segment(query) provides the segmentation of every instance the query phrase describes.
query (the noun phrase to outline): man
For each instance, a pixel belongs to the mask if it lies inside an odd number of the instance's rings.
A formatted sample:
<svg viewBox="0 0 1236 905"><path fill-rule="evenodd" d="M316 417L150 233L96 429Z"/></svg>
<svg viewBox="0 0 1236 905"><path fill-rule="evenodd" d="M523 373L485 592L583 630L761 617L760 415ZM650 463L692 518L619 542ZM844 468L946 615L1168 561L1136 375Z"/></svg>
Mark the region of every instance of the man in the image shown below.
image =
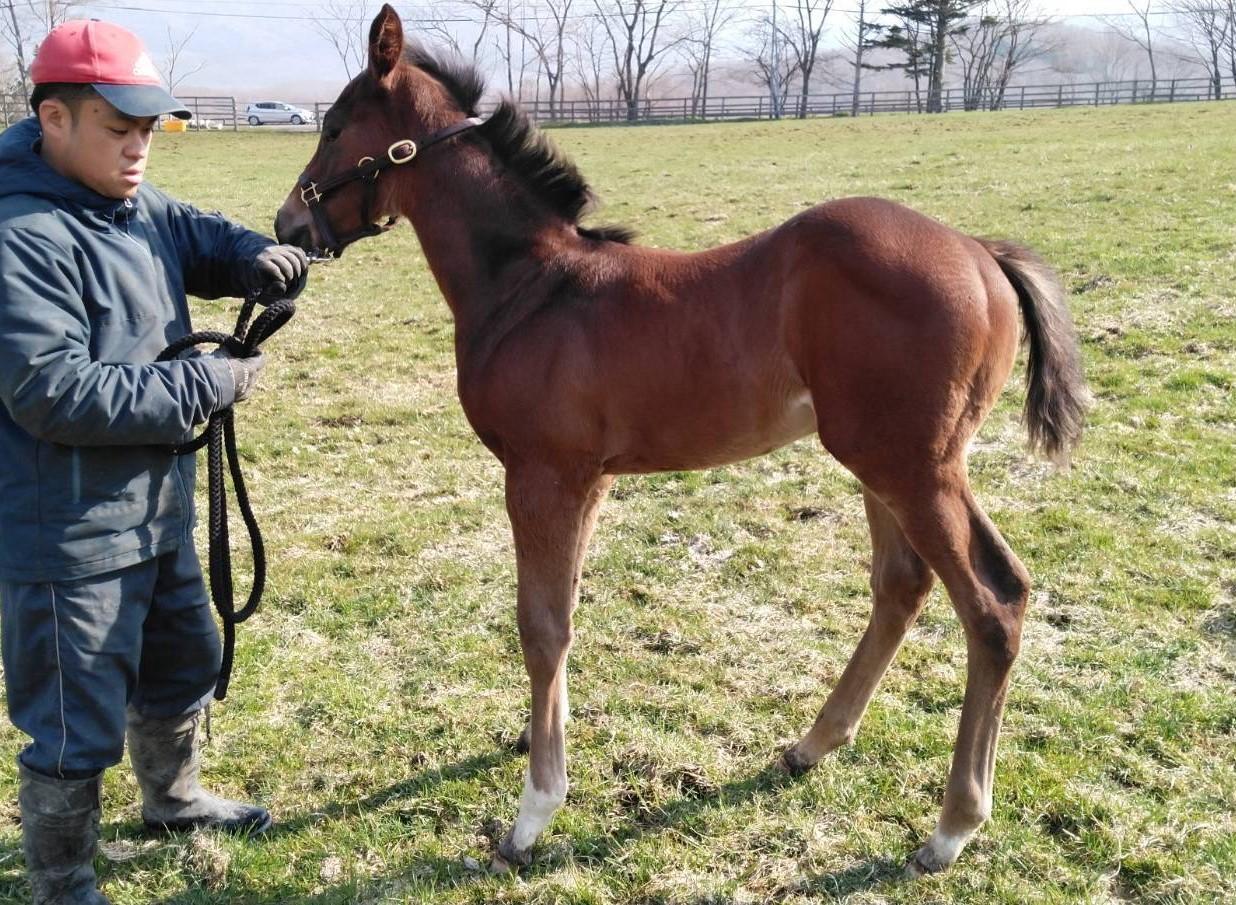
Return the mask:
<svg viewBox="0 0 1236 905"><path fill-rule="evenodd" d="M160 364L153 360L169 342L191 331L186 292L203 297L294 294L302 288L308 267L304 253L173 200L142 182L158 115L191 116L163 87L138 37L112 24L82 20L61 24L43 41L31 68L34 116L0 134L0 628L10 717L32 740L18 757L24 849L35 903L105 903L91 865L99 830L101 772L121 759L126 733L148 827L178 829L204 825L260 833L271 824L265 809L209 796L198 783L197 737L201 711L214 690L221 648L192 542L194 461L167 451L212 414L248 397L262 369L263 358L234 359L220 352Z"/></svg>

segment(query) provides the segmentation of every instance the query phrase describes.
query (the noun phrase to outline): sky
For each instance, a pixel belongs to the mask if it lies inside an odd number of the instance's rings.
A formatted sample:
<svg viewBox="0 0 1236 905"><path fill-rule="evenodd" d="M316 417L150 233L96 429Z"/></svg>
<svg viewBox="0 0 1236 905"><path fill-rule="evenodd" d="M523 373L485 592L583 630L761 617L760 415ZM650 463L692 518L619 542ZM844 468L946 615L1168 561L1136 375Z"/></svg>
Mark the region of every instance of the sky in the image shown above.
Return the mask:
<svg viewBox="0 0 1236 905"><path fill-rule="evenodd" d="M239 100L276 99L298 102L333 99L347 79L338 54L307 20L317 11L320 16L326 4L301 0L93 0L77 8L79 14L113 21L139 33L158 62L166 56L170 38L179 41L195 29L178 65L180 71L205 63L201 71L187 78L177 90L182 95L208 93L235 95ZM1094 15L1127 12L1127 0L1043 0L1037 5L1042 12L1068 19L1075 25L1100 25ZM394 3L405 17L414 10L433 10L432 15L448 17L462 13L462 5L452 0L426 0L414 4ZM733 5L749 8L753 16L771 8L772 0L727 0ZM845 18L844 11L854 8L854 0L836 0L834 16ZM380 0L367 4L366 23L381 7ZM591 0L575 0L578 10L592 10ZM779 0L782 11L793 9L793 0Z"/></svg>

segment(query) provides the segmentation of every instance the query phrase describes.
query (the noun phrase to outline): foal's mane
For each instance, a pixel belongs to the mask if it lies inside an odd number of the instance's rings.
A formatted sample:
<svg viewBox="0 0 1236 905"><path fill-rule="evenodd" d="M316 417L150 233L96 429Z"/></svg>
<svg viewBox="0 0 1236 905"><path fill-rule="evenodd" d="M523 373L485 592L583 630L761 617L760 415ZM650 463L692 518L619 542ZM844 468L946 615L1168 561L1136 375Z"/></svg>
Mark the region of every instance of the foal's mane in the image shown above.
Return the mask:
<svg viewBox="0 0 1236 905"><path fill-rule="evenodd" d="M574 224L581 235L595 240L628 243L634 238L634 231L624 226L579 227L579 219L595 205L595 196L577 167L545 137L527 115L508 99L503 99L483 124L472 132L486 139L498 160L536 196L554 212ZM479 102L487 86L476 68L460 61L439 58L422 46L413 44L405 47L404 60L437 80L467 116L477 116Z"/></svg>

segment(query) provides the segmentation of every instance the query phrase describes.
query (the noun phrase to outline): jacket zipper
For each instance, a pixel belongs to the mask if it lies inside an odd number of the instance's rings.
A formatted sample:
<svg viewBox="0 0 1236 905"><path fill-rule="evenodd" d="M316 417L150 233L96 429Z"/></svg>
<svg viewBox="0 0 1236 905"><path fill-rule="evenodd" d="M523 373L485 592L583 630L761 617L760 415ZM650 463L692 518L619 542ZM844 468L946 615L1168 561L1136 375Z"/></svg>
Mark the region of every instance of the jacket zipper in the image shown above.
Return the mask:
<svg viewBox="0 0 1236 905"><path fill-rule="evenodd" d="M191 530L190 515L192 508L188 490L182 469L182 456L175 455L172 467L175 478L181 511L182 533L186 534ZM142 249L150 264L150 275L152 283L158 278L154 265L154 257L148 246L137 240L128 229L136 206L127 197L123 202L125 215L121 232L130 241ZM110 217L113 227L117 226L115 218L116 211Z"/></svg>

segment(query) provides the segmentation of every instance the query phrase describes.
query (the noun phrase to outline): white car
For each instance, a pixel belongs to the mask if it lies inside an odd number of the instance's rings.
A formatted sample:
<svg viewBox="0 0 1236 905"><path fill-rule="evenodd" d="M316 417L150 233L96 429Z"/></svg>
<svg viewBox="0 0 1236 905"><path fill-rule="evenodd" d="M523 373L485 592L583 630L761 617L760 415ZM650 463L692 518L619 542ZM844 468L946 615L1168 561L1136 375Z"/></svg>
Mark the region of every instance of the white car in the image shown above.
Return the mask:
<svg viewBox="0 0 1236 905"><path fill-rule="evenodd" d="M249 104L246 110L247 120L250 126L255 126L274 123L298 125L315 122L316 118L313 111L298 107L282 102L255 102Z"/></svg>

